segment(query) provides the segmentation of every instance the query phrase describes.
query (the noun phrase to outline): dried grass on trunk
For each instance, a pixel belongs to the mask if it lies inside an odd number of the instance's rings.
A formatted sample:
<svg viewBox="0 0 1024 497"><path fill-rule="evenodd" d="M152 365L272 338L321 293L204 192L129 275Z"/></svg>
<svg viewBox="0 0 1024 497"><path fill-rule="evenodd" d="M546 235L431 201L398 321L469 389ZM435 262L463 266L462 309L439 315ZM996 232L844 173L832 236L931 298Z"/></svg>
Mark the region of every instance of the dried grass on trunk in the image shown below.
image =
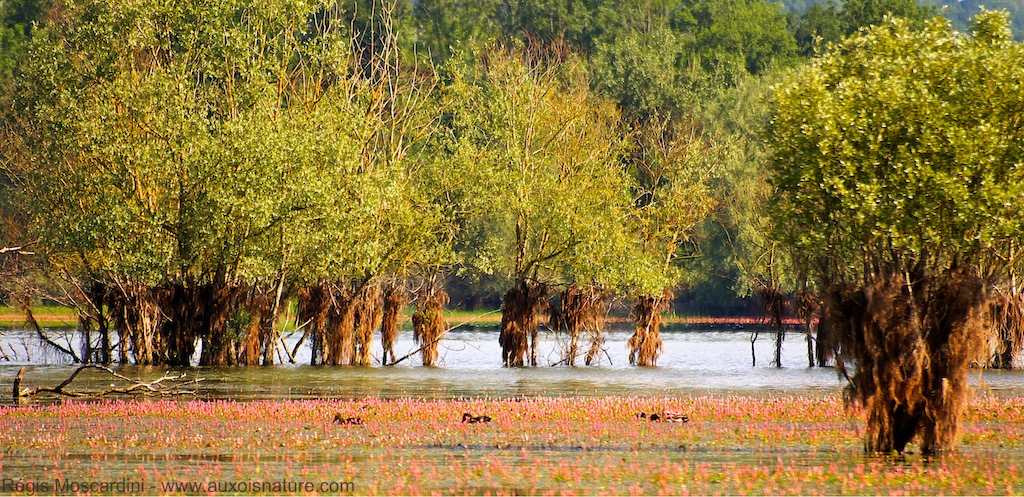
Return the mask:
<svg viewBox="0 0 1024 497"><path fill-rule="evenodd" d="M383 312L383 301L381 289L375 285L366 285L356 296L353 303L354 308L353 313L354 324L353 361L355 365L370 365L372 361L372 346L373 336L376 330L381 324Z"/></svg>
<svg viewBox="0 0 1024 497"><path fill-rule="evenodd" d="M830 366L839 352L840 342L838 337L835 332L834 327L830 326L828 322L828 316L823 312L819 319L816 336L815 345L815 357L818 367L823 367Z"/></svg>
<svg viewBox="0 0 1024 497"><path fill-rule="evenodd" d="M992 357L988 363L989 367L1005 369L1010 369L1014 367L1024 348L1024 295L1000 292L992 298L989 310L989 326L994 332L992 338L996 341L991 348L993 352Z"/></svg>
<svg viewBox="0 0 1024 497"><path fill-rule="evenodd" d="M581 287L577 285L569 285L560 295L558 304L550 306L550 313L549 322L556 333L564 333L568 335L569 341L568 347L563 353L562 363L575 366L579 351L580 338L585 334L590 336L591 344L585 359L587 366L596 361L601 349L604 320L604 301L602 293L591 287Z"/></svg>
<svg viewBox="0 0 1024 497"><path fill-rule="evenodd" d="M978 276L950 269L935 277L921 270L915 274L896 273L879 279L869 286L859 288L837 285L828 290L825 303L825 323L841 341L841 353L837 358L837 365L842 373L848 376L846 369L851 364L855 370L847 389L847 399L864 405L867 411L868 435L864 446L868 451L881 453L902 452L915 436L921 435L921 451L928 454L956 448L959 423L968 392L967 373L969 363L977 358L984 343L987 299L985 282Z"/></svg>
<svg viewBox="0 0 1024 497"><path fill-rule="evenodd" d="M447 328L443 315L444 306L449 302L449 295L442 289L424 287L418 293L416 301L416 310L412 317L415 342L421 346L421 354L423 366L435 366L438 356L438 346Z"/></svg>
<svg viewBox="0 0 1024 497"><path fill-rule="evenodd" d="M653 296L640 296L636 298L633 313L635 332L627 344L630 349L629 360L630 364L642 366L656 366L657 360L663 349L663 343L660 337L660 327L662 320L662 313L668 310L673 294L666 289L661 295Z"/></svg>
<svg viewBox="0 0 1024 497"><path fill-rule="evenodd" d="M519 280L503 295L501 328L499 338L499 342L502 348L503 365L507 367L524 366L526 362L526 354L530 353L529 365L536 366L536 349L537 335L540 316L548 307L546 286L533 281Z"/></svg>
<svg viewBox="0 0 1024 497"><path fill-rule="evenodd" d="M404 287L397 285L391 285L384 291L383 311L381 327L381 340L383 348L382 364L390 364L395 362L397 358L394 352L394 346L400 332L400 319L405 307L409 301L409 295Z"/></svg>

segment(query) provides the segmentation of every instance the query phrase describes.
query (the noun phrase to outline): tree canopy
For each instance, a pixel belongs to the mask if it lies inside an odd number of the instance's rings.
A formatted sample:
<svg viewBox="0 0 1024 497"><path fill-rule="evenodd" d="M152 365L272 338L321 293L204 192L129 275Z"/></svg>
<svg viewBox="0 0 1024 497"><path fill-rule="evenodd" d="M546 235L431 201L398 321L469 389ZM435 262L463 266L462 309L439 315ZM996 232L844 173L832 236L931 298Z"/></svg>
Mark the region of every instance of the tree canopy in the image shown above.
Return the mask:
<svg viewBox="0 0 1024 497"><path fill-rule="evenodd" d="M909 441L920 433L924 453L955 449L959 422L967 392L967 364L987 361L984 339L989 333L990 290L1006 275L990 262L1018 245L1024 235L1022 164L1024 153L1022 83L1024 79L1024 46L1012 41L1006 12L981 12L974 20L972 37L956 34L945 19L929 20L922 31L913 30L909 21L894 18L854 36L798 71L775 90L776 110L767 139L771 145L777 236L793 250L797 263L810 269L824 295L823 332L840 338L839 366L856 370L848 387L853 398L866 404L869 425L868 450L902 452Z"/></svg>

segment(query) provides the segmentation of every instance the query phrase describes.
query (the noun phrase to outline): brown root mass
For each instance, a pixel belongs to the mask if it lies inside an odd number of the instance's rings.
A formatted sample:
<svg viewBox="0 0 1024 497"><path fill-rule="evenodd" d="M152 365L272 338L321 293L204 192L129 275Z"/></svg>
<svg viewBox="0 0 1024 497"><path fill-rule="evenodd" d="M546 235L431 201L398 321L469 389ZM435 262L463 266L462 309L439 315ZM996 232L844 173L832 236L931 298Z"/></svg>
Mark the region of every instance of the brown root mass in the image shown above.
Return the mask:
<svg viewBox="0 0 1024 497"><path fill-rule="evenodd" d="M533 281L517 280L511 289L506 292L503 297L501 328L499 338L499 342L502 348L503 365L508 367L525 365L527 352L530 353L529 364L536 367L536 346L539 320L540 314L546 310L548 304L546 286Z"/></svg>
<svg viewBox="0 0 1024 497"><path fill-rule="evenodd" d="M186 366L190 364L191 353L194 349L195 337L202 339L203 347L199 362L199 366L227 366L236 364L237 342L229 332L228 322L237 297L239 293L239 287L223 281L215 281L201 284L172 284L167 292L168 304L163 306L164 312L170 318L164 323L165 335L165 343L180 344L180 348L172 345L171 352L174 356L172 365ZM191 345L184 344L188 339L192 341Z"/></svg>
<svg viewBox="0 0 1024 497"><path fill-rule="evenodd" d="M993 332L992 338L996 341L992 347L992 355L988 362L989 367L1005 369L1010 369L1014 367L1024 347L1024 295L1000 292L992 297L989 309L989 325Z"/></svg>
<svg viewBox="0 0 1024 497"><path fill-rule="evenodd" d="M577 285L570 285L560 295L558 305L551 305L549 321L556 333L565 333L569 339L568 346L564 352L562 362L571 366L575 366L579 351L580 338L585 334L590 336L590 347L586 355L585 363L589 365L597 361L603 341L602 336L604 324L604 299L600 292L591 287L581 287Z"/></svg>
<svg viewBox="0 0 1024 497"><path fill-rule="evenodd" d="M306 332L309 337L312 351L311 358L311 365L324 364L325 358L325 344L328 315L330 311L330 294L325 284L319 284L303 288L297 294L297 318L300 323L305 323Z"/></svg>
<svg viewBox="0 0 1024 497"><path fill-rule="evenodd" d="M145 285L120 281L107 294L107 304L113 324L119 336L119 356L122 363L127 363L129 359L128 347L135 363L139 365L152 365L165 364L165 351L159 331L161 326L161 313L154 289Z"/></svg>
<svg viewBox="0 0 1024 497"><path fill-rule="evenodd" d="M921 435L921 451L928 454L956 448L959 423L968 392L967 373L969 363L979 356L986 332L987 295L985 281L976 275L952 268L935 277L922 270L911 273L894 272L866 286L834 285L828 289L824 306L824 325L838 338L841 347L836 366L849 378L846 368L851 364L855 371L847 388L847 400L863 404L867 411L868 432L865 446L868 451L881 453L902 452L914 436Z"/></svg>
<svg viewBox="0 0 1024 497"><path fill-rule="evenodd" d="M657 360L663 349L663 343L660 337L660 325L662 321L662 313L668 310L672 296L671 292L666 290L659 296L640 296L636 298L633 313L635 332L627 344L630 349L629 362L634 365L645 366L656 366Z"/></svg>
<svg viewBox="0 0 1024 497"><path fill-rule="evenodd" d="M277 349L277 342L279 338L279 331L276 326L276 290L272 287L263 287L255 285L246 292L245 298L240 304L241 310L246 315L238 359L239 365L274 365L274 354Z"/></svg>
<svg viewBox="0 0 1024 497"><path fill-rule="evenodd" d="M383 301L381 289L374 285L367 285L358 293L353 301L353 321L354 331L352 357L355 365L370 365L372 361L372 346L373 336L376 330L381 325L383 310Z"/></svg>
<svg viewBox="0 0 1024 497"><path fill-rule="evenodd" d="M340 284L329 285L330 307L327 318L324 342L324 364L331 365L351 365L354 359L353 354L355 347L355 307L354 303L355 295L350 285Z"/></svg>
<svg viewBox="0 0 1024 497"><path fill-rule="evenodd" d="M421 353L423 366L435 366L438 356L438 346L447 328L443 315L444 306L449 302L449 296L444 290L425 287L418 292L416 303L416 310L412 317L414 333L414 340L421 345Z"/></svg>
<svg viewBox="0 0 1024 497"><path fill-rule="evenodd" d="M409 300L409 295L405 288L398 285L391 285L384 291L383 310L381 329L381 340L383 348L382 364L393 364L397 359L394 352L394 347L400 331L400 319L403 311Z"/></svg>

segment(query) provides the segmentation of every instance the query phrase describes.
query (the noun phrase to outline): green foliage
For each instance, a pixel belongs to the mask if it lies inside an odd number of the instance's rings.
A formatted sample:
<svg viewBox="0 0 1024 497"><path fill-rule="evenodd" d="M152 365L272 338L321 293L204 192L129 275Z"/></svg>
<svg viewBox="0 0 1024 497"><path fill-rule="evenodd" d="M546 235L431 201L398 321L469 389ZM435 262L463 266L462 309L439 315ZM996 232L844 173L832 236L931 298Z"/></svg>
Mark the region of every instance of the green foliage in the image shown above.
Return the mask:
<svg viewBox="0 0 1024 497"><path fill-rule="evenodd" d="M684 262L698 255L696 227L707 218L718 202L711 190L712 179L717 173L716 168L722 161L725 149L710 136L700 131L695 122L663 120L653 121L637 130L630 162L637 168L634 175L636 197L634 230L638 239L634 257L634 279L629 288L636 295L654 297L685 282L691 282L694 278L684 272Z"/></svg>
<svg viewBox="0 0 1024 497"><path fill-rule="evenodd" d="M943 20L930 20L923 31L915 31L907 21L894 19L853 37L797 73L776 90L777 111L767 138L773 148L773 182L777 190L776 212L779 237L796 250L804 262L828 277L860 281L880 266L901 271L919 264L932 268L976 264L1006 243L1021 237L1021 163L1024 158L1024 129L1021 125L1024 53L1020 44L1009 41L1006 13L985 12L977 17L974 38L957 36Z"/></svg>
<svg viewBox="0 0 1024 497"><path fill-rule="evenodd" d="M510 281L560 282L575 275L598 284L611 284L616 269L627 263L622 251L611 249L624 221L629 200L625 173L619 163L618 113L612 105L591 95L578 63L557 64L533 54L497 49L486 54L481 73L460 75L444 90L451 101L446 143L449 165L441 182L461 209L457 214L463 230L463 262L481 273L499 275Z"/></svg>
<svg viewBox="0 0 1024 497"><path fill-rule="evenodd" d="M714 74L731 86L744 74L760 74L774 65L787 66L796 55L796 44L788 30L786 17L778 5L756 0L703 0L690 3L677 15L677 24L685 31L692 32L696 38L692 51L702 62L706 70Z"/></svg>
<svg viewBox="0 0 1024 497"><path fill-rule="evenodd" d="M402 100L380 88L408 88L381 58L394 56L388 47L370 57L365 49L352 50L364 39L342 31L343 23L323 21L324 17L342 15L327 4L222 2L215 5L168 5L144 1L110 4L95 2L70 6L64 21L48 27L33 43L30 66L22 82L22 105L27 118L19 121L24 157L17 171L26 205L32 206L37 231L54 253L80 256L91 270L135 276L153 284L165 281L205 281L218 276L253 281L286 271L307 278L367 278L408 262L430 233L430 209L414 210L415 196L408 176L409 134L414 134L420 99ZM359 63L359 74L348 71Z"/></svg>

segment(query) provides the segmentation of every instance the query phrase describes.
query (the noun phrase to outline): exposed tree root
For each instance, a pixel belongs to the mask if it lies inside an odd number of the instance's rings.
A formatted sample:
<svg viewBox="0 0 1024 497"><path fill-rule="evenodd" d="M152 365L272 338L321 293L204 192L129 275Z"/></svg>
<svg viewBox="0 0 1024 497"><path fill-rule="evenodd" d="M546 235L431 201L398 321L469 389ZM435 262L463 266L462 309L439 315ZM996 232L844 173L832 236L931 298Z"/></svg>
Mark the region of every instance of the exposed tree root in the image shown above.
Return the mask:
<svg viewBox="0 0 1024 497"><path fill-rule="evenodd" d="M549 323L556 333L564 333L568 336L569 342L560 362L575 367L580 347L579 343L581 338L586 335L592 339L584 362L588 365L597 360L603 343L603 334L605 312L604 299L600 292L591 287L582 287L575 285L570 285L561 293L557 305L551 305Z"/></svg>
<svg viewBox="0 0 1024 497"><path fill-rule="evenodd" d="M400 319L405 307L409 301L408 291L400 285L392 284L384 291L383 311L381 329L381 340L383 348L382 363L386 365L397 361L394 349L400 330Z"/></svg>
<svg viewBox="0 0 1024 497"><path fill-rule="evenodd" d="M1004 292L1000 292L992 297L989 309L989 327L994 330L992 338L996 341L991 347L992 355L987 363L988 367L1007 369L1013 368L1017 363L1024 348L1024 294L1012 294Z"/></svg>

